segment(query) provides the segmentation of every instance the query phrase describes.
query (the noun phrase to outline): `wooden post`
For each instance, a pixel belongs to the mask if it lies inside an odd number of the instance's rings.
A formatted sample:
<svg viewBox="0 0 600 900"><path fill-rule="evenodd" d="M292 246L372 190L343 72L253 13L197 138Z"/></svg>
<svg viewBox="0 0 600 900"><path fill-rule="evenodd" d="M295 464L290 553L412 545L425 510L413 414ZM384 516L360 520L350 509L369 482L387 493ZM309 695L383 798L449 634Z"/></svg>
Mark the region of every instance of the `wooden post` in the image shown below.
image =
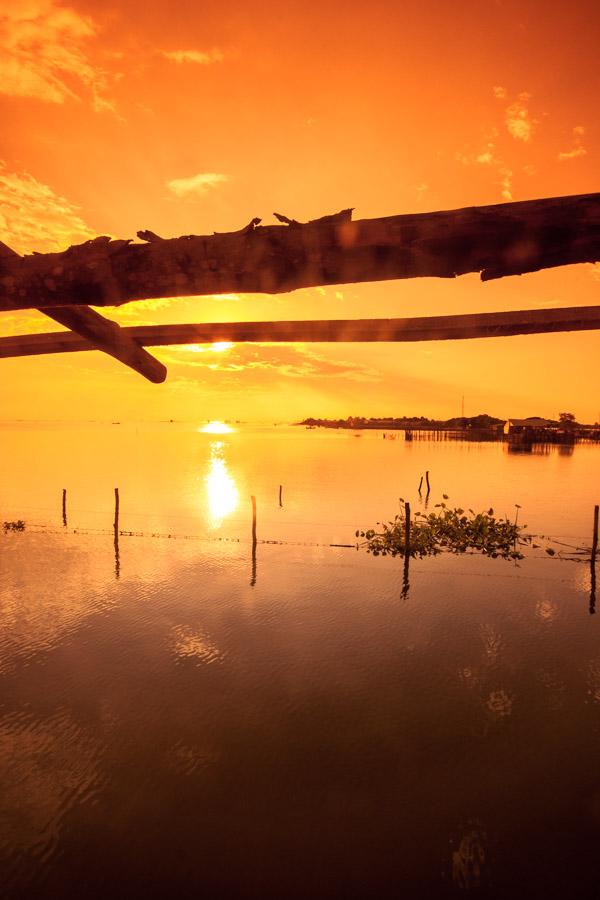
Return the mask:
<svg viewBox="0 0 600 900"><path fill-rule="evenodd" d="M118 531L119 525L119 490L116 486L114 490L115 500L114 527L115 531L119 532Z"/></svg>
<svg viewBox="0 0 600 900"><path fill-rule="evenodd" d="M595 504L594 511L593 541L592 548L592 560L595 562L598 546L599 515L599 506Z"/></svg>
<svg viewBox="0 0 600 900"><path fill-rule="evenodd" d="M279 506L282 507L282 485L280 485L279 488Z"/></svg>
<svg viewBox="0 0 600 900"><path fill-rule="evenodd" d="M422 487L423 481L423 476L421 476L419 483L418 489L418 493L421 494Z"/></svg>
<svg viewBox="0 0 600 900"><path fill-rule="evenodd" d="M62 495L62 516L63 526L66 527L67 525L67 511L66 506L67 490L63 488Z"/></svg>
<svg viewBox="0 0 600 900"><path fill-rule="evenodd" d="M427 494L431 493L430 492L430 486L429 475L429 471L426 471L426 477L425 475L426 480L427 490Z"/></svg>

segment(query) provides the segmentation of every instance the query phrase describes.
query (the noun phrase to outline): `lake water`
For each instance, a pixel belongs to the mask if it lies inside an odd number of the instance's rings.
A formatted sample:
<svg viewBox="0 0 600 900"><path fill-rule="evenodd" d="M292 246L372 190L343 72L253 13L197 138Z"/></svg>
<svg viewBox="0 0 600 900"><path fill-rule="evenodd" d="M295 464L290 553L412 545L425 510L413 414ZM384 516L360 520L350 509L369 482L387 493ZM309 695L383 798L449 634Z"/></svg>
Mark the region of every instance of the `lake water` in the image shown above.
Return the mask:
<svg viewBox="0 0 600 900"><path fill-rule="evenodd" d="M401 496L423 510L416 486L427 469L431 479L430 509L445 491L456 505L516 514L534 530L570 544L590 544L594 502L598 502L599 447L512 454L503 444L390 440L378 434L237 426L227 434L174 423L154 426L1 426L0 521L25 519L26 532L0 534L0 873L2 898L143 897L329 898L482 896L489 897L597 897L600 880L600 665L599 618L590 614L590 566L533 553L520 563L449 555L411 562L409 591L404 590L402 562L355 550L354 530L395 516ZM258 546L252 555L250 494L256 496ZM116 553L112 526L118 485L121 533ZM67 488L67 527L62 522L62 488Z"/></svg>

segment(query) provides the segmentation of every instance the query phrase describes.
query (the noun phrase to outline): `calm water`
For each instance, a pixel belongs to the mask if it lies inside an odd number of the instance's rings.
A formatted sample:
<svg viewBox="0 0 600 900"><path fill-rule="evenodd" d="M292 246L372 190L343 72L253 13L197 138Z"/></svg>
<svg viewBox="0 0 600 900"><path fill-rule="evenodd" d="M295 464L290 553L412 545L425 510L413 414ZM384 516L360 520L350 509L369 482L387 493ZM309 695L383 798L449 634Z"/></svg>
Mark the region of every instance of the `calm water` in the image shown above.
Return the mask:
<svg viewBox="0 0 600 900"><path fill-rule="evenodd" d="M354 529L394 515L401 495L418 508L417 481L427 468L432 476L431 505L445 492L458 504L513 514L515 502L533 530L589 545L600 449L577 446L572 454L510 455L502 445L395 441L282 427L212 435L178 425L62 428L4 427L1 431L0 520L24 518L25 534L0 534L0 856L1 898L144 897L334 898L479 896L494 897L597 897L600 883L600 667L599 616L590 616L590 568L536 555L517 566L498 560L445 556L411 563L409 595L403 596L402 563L328 545L353 542ZM120 487L122 534L117 561L111 529L114 486ZM254 561L250 543L250 493L257 498L259 542ZM61 488L67 487L67 529L62 526Z"/></svg>

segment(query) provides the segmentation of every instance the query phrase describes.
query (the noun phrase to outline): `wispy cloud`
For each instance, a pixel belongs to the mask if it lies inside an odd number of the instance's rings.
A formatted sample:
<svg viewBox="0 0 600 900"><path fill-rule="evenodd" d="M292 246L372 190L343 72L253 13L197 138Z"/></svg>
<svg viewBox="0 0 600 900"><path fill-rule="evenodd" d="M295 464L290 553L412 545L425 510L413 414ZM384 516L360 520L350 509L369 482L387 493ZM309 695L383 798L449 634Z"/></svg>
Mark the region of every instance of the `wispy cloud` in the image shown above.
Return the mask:
<svg viewBox="0 0 600 900"><path fill-rule="evenodd" d="M483 148L475 152L463 152L459 151L454 154L457 161L464 165L470 165L474 164L483 165L490 165L498 162L495 145L493 141L488 141Z"/></svg>
<svg viewBox="0 0 600 900"><path fill-rule="evenodd" d="M568 151L562 151L558 153L557 159L560 161L568 160L587 155L587 151L583 144L583 137L585 133L585 128L582 126L575 126L572 131L572 139L573 147Z"/></svg>
<svg viewBox="0 0 600 900"><path fill-rule="evenodd" d="M180 374L196 372L196 377L202 380L218 378L219 383L243 383L256 381L265 382L275 377L313 379L332 378L363 382L381 381L381 375L377 370L359 363L325 358L315 349L302 344L252 344L228 344L218 348L223 352L214 353L210 346L191 345L170 347L157 351L161 359L180 371Z"/></svg>
<svg viewBox="0 0 600 900"><path fill-rule="evenodd" d="M137 325L152 324L155 319L151 314L167 308L171 306L173 302L173 298L151 298L153 299L142 300L131 303L124 304L116 309L114 317L121 322L125 321L129 325L132 321Z"/></svg>
<svg viewBox="0 0 600 900"><path fill-rule="evenodd" d="M70 245L91 238L94 234L81 217L77 206L54 192L51 187L40 182L27 173L18 174L7 170L0 160L0 239L19 253L26 253L34 251L51 252L64 249Z"/></svg>
<svg viewBox="0 0 600 900"><path fill-rule="evenodd" d="M167 188L180 198L192 195L204 195L208 190L228 181L228 177L224 174L212 173L201 173L185 178L173 179L167 183Z"/></svg>
<svg viewBox="0 0 600 900"><path fill-rule="evenodd" d="M13 312L3 312L2 314L0 334L4 337L25 334L40 333L47 332L49 330L49 321L47 317L41 313L34 310L21 310ZM57 323L53 323L51 330L55 331L69 330Z"/></svg>
<svg viewBox="0 0 600 900"><path fill-rule="evenodd" d="M531 118L528 104L531 99L531 94L524 92L518 95L517 100L508 106L505 112L505 124L510 135L517 140L527 143L531 141L535 128L538 123L537 120Z"/></svg>
<svg viewBox="0 0 600 900"><path fill-rule="evenodd" d="M96 111L113 110L113 105L105 95L107 84L106 73L94 65L87 52L88 41L97 35L97 26L92 18L66 6L60 6L52 0L27 0L29 2L4 4L0 12L0 93L10 96L32 98L47 102L61 104L68 100L82 100L82 90Z"/></svg>
<svg viewBox="0 0 600 900"><path fill-rule="evenodd" d="M207 65L214 63L222 62L224 57L221 51L217 49L212 49L211 51L185 50L165 51L161 54L168 60L179 64L190 63L194 64Z"/></svg>
<svg viewBox="0 0 600 900"><path fill-rule="evenodd" d="M504 200L509 201L513 200L512 182L513 172L508 168L504 167L499 170L499 174L501 178L500 184L501 188L501 195Z"/></svg>

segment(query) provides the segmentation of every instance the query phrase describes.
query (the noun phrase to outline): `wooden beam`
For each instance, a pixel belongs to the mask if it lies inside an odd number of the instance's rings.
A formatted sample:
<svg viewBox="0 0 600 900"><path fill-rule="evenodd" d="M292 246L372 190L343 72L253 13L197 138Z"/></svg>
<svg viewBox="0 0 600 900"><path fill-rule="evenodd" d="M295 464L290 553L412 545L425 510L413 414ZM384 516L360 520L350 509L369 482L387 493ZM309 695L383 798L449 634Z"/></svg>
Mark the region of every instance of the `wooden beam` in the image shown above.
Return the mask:
<svg viewBox="0 0 600 900"><path fill-rule="evenodd" d="M485 280L577 263L591 263L600 260L600 193L353 221L350 209L303 224L277 213L277 218L286 224L261 226L255 218L240 232L162 239L150 231L138 232L147 243L139 244L101 237L59 253L0 259L0 310L78 305L111 306L138 299L228 293L280 293L313 286L430 276L448 278L475 271Z"/></svg>
<svg viewBox="0 0 600 900"><path fill-rule="evenodd" d="M91 349L98 349L108 354L134 370L153 383L162 383L166 380L167 370L163 364L144 349L142 345L131 336L126 329L107 319L88 307L56 307L39 310L54 320L67 327L79 337L91 345Z"/></svg>
<svg viewBox="0 0 600 900"><path fill-rule="evenodd" d="M167 372L166 367L146 351L117 324L105 318L87 306L61 307L48 307L38 310L48 317L68 328L87 341L94 347L107 353L141 374L153 383L165 382ZM0 242L0 258L20 258L18 254L4 243Z"/></svg>
<svg viewBox="0 0 600 900"><path fill-rule="evenodd" d="M156 346L223 341L248 342L407 342L441 340L457 340L572 331L600 330L600 306L491 313L393 319L327 320L261 322L213 323L170 325L136 326L121 329L127 336L141 345ZM95 348L92 343L72 333L61 332L0 338L0 358L90 350Z"/></svg>

